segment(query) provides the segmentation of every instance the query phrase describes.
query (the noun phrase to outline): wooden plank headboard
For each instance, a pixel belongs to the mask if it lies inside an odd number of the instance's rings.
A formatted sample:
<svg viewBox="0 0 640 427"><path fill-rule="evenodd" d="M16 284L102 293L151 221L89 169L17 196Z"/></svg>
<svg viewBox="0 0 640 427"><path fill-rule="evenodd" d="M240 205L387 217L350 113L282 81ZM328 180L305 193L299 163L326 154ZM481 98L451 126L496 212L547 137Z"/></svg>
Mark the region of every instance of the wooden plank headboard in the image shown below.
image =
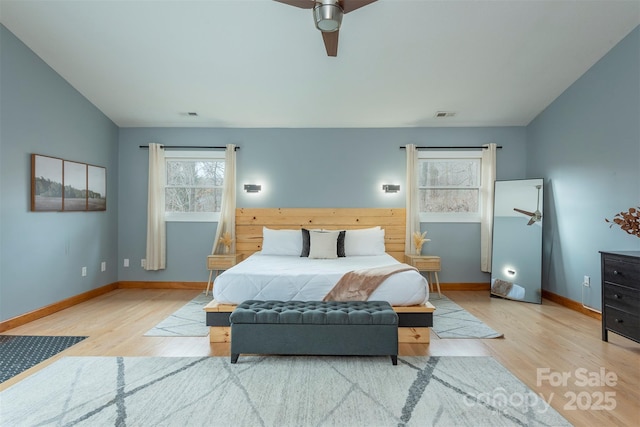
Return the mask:
<svg viewBox="0 0 640 427"><path fill-rule="evenodd" d="M405 208L238 208L236 212L236 252L242 254L246 257L262 249L262 227L277 229L323 228L323 229L344 230L381 226L385 231L385 251L401 262L404 262L405 230Z"/></svg>

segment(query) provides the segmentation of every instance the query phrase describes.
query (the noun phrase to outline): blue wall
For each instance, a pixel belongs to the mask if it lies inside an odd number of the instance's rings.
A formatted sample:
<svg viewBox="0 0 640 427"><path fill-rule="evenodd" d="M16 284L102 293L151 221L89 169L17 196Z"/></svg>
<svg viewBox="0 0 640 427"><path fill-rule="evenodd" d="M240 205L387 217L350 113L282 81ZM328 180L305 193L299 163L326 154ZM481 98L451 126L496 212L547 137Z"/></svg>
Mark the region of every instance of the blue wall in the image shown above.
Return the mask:
<svg viewBox="0 0 640 427"><path fill-rule="evenodd" d="M452 146L473 145L495 142L505 148L498 151L498 179L525 178L525 127L502 128L408 128L386 129L249 129L137 128L121 129L119 156L120 178L119 208L119 280L127 281L206 281L208 276L205 266L206 255L210 253L215 232L215 223L167 223L167 270L148 272L140 268L140 260L145 257L147 171L148 167L147 151L138 147L153 142L169 145L223 145L234 143L242 148L237 152L237 207L405 207L405 190L391 196L380 191L383 183L391 182L404 184L406 153L398 147L411 143ZM422 224L431 239L424 252L441 255L443 261L442 282L488 282L490 277L480 271L479 241L479 224L434 224ZM244 183L262 183L263 191L258 194L248 194L241 190ZM130 268L122 267L122 258L130 258Z"/></svg>
<svg viewBox="0 0 640 427"><path fill-rule="evenodd" d="M581 301L584 291L584 303L595 308L601 308L600 250L640 250L640 238L626 234L617 227L611 228L603 219L611 218L618 212L640 205L640 27L633 31L559 97L527 127L527 175L545 177L545 211L543 288L576 301ZM583 289L582 282L585 275L591 276L591 287Z"/></svg>
<svg viewBox="0 0 640 427"><path fill-rule="evenodd" d="M0 26L0 84L1 94L0 137L0 321L116 281L206 281L205 257L211 251L215 223L168 223L168 268L161 272L145 272L140 266L145 246L147 151L138 147L153 142L175 145L238 145L238 184L261 182L265 190L257 195L248 195L238 189L238 207L343 207L404 206L404 190L394 195L381 195L380 185L388 180L403 183L405 163L401 145L478 145L494 141L505 148L498 151L498 180L545 177L545 230L543 288L580 302L582 275L592 276L592 287L585 293L585 303L599 308L599 250L640 249L640 239L608 226L603 219L640 202L640 57L640 36L637 28L525 128L268 129L118 128L6 29ZM29 208L31 152L107 166L108 207L106 212L76 213L31 213ZM489 276L479 271L479 224L430 224L421 225L430 234L426 252L443 256L442 282L489 282ZM108 272L100 273L100 261L108 261ZM81 266L88 266L88 277L80 277ZM124 257L132 260L129 268L122 267Z"/></svg>
<svg viewBox="0 0 640 427"><path fill-rule="evenodd" d="M117 161L118 127L107 118L4 27L0 25L0 190L0 320L5 320L104 285L117 281ZM46 155L107 167L107 191L108 203L106 212L30 212L30 153ZM101 261L106 261L108 269L103 273L99 272ZM87 277L81 277L82 266L87 266Z"/></svg>

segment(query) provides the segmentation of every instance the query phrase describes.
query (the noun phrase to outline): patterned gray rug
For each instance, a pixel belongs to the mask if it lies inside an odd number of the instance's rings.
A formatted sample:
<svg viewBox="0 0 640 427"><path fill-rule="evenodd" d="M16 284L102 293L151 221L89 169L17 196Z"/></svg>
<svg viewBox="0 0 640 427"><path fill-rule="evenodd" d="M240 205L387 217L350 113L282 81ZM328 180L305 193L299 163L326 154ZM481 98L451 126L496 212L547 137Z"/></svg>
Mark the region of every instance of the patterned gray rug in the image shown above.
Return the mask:
<svg viewBox="0 0 640 427"><path fill-rule="evenodd" d="M430 299L430 303L435 306L433 331L437 334L439 338L500 338L504 335L494 330L454 302L443 295L440 298L434 297Z"/></svg>
<svg viewBox="0 0 640 427"><path fill-rule="evenodd" d="M571 425L539 396L491 357L400 357L396 367L391 364L388 357L332 357L242 356L237 364L231 365L228 357L183 358L111 357L68 357L60 360L0 393L3 425L19 426L76 425L99 426L362 426L560 426Z"/></svg>
<svg viewBox="0 0 640 427"><path fill-rule="evenodd" d="M488 326L455 303L443 295L440 299L434 296L429 300L436 308L434 315L434 324L433 329L440 338L496 338L504 336ZM206 296L200 293L199 295L147 332L144 336L208 336L209 330L205 323L206 314L203 310L204 306L212 300L212 296Z"/></svg>
<svg viewBox="0 0 640 427"><path fill-rule="evenodd" d="M203 292L178 310L162 321L144 334L146 336L207 336L210 330L206 325L206 314L203 310L204 306L212 301L212 295L205 296Z"/></svg>

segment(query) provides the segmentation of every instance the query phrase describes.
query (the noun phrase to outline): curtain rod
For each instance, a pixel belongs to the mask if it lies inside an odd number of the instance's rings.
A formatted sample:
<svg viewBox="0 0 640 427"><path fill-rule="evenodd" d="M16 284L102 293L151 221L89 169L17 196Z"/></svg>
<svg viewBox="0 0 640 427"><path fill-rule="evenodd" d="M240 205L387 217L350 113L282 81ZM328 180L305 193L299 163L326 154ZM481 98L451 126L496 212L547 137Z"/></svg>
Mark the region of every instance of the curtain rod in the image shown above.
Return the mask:
<svg viewBox="0 0 640 427"><path fill-rule="evenodd" d="M484 149L489 147L477 146L416 146L416 149L420 150L437 149ZM497 149L501 149L504 147L500 146L496 146ZM400 146L400 149L406 149L406 147L404 146Z"/></svg>
<svg viewBox="0 0 640 427"><path fill-rule="evenodd" d="M209 149L214 150L219 149L226 150L226 146L175 146L163 145L161 146L165 149ZM147 149L150 147L147 145L140 145L139 148L143 149ZM239 150L240 148L241 147L237 146L236 145L235 150Z"/></svg>

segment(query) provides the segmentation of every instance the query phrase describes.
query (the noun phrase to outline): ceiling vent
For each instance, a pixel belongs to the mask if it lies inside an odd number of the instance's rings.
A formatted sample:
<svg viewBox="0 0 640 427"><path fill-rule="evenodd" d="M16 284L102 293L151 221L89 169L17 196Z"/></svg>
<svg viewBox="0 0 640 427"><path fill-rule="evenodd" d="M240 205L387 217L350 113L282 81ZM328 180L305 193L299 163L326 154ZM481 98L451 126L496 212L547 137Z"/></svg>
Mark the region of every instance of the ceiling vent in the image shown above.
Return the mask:
<svg viewBox="0 0 640 427"><path fill-rule="evenodd" d="M457 114L455 112L445 111L437 111L434 117L437 118L446 118L453 117Z"/></svg>

